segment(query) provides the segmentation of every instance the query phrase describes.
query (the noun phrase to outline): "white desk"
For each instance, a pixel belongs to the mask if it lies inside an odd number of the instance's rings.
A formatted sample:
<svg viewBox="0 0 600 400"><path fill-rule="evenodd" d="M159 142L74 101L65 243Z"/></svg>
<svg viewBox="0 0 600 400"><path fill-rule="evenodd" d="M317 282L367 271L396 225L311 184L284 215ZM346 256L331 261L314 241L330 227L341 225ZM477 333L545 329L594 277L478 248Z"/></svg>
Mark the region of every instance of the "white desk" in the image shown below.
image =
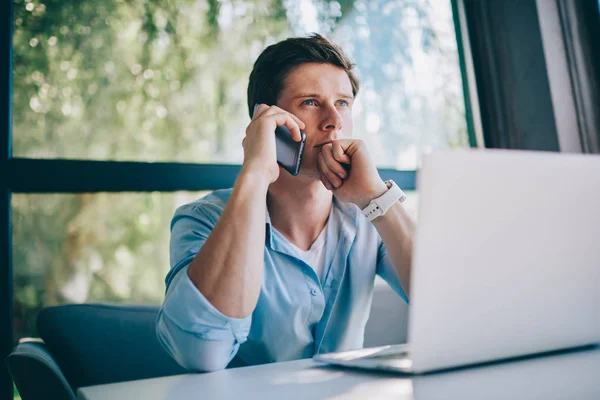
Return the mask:
<svg viewBox="0 0 600 400"><path fill-rule="evenodd" d="M591 350L575 352L527 360L409 378L385 374L335 369L322 366L310 360L305 360L226 370L207 374L193 374L151 379L82 388L78 391L78 400L90 400L143 399L147 400L186 399L351 399L414 399L418 400L441 399L459 399L463 400L496 399L526 400L547 399L600 399L600 348Z"/></svg>

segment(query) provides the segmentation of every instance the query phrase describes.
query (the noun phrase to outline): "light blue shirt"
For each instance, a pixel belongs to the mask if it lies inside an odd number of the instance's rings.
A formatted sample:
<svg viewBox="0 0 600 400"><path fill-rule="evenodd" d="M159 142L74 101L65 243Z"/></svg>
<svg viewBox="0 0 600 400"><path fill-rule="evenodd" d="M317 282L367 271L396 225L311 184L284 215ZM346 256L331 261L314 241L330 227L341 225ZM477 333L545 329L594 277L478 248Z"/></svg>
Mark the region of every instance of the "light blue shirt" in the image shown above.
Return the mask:
<svg viewBox="0 0 600 400"><path fill-rule="evenodd" d="M166 296L158 315L156 327L159 340L176 361L187 369L198 371L212 371L225 368L235 358L231 365L251 365L308 358L316 354L362 348L365 328L370 312L376 274L380 275L404 300L408 302L391 260L377 231L355 205L334 200L326 231L323 279L319 279L313 268L300 259L296 248L272 226L267 213L263 281L257 305L253 313L245 319L229 318L212 306L193 284L187 274L187 268L206 241L218 220L231 193L229 189L216 191L206 197L178 208L171 223L170 271L166 278ZM236 251L224 247L221 251Z"/></svg>

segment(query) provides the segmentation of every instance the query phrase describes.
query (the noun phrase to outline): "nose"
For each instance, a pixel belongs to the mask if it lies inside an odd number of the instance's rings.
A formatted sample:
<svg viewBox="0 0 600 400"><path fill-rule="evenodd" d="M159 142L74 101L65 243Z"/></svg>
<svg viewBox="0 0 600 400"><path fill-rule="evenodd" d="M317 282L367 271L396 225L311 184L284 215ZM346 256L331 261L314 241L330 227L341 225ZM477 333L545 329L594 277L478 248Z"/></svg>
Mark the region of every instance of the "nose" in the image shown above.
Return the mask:
<svg viewBox="0 0 600 400"><path fill-rule="evenodd" d="M320 129L325 132L332 132L332 131L336 133L341 130L343 123L343 119L334 104L328 104L323 107L322 120L320 125Z"/></svg>

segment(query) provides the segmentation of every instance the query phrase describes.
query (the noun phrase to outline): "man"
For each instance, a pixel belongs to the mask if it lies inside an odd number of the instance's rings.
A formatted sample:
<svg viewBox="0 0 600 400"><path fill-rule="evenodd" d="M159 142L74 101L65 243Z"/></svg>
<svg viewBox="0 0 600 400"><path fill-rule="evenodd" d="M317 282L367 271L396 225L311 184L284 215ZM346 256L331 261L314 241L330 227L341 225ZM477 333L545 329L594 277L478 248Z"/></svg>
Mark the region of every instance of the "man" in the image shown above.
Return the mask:
<svg viewBox="0 0 600 400"><path fill-rule="evenodd" d="M318 353L361 348L372 299L375 274L380 274L406 301L409 290L413 223L399 201L402 192L393 183L382 180L362 141L352 139L352 106L359 87L352 65L339 47L320 35L303 38L292 38L268 47L256 60L248 85L248 105L252 120L245 131L243 164L233 189L219 191L178 209L171 224L171 270L166 279L167 293L157 321L157 334L163 345L179 364L191 370L210 371L223 369L236 357L236 365L249 365L311 357ZM277 165L275 127L288 126L295 140L300 141L301 129L306 135L305 151L299 175L294 177ZM384 194L389 207L384 214L371 221L360 212ZM260 104L253 114L254 104ZM348 172L343 164L351 165Z"/></svg>

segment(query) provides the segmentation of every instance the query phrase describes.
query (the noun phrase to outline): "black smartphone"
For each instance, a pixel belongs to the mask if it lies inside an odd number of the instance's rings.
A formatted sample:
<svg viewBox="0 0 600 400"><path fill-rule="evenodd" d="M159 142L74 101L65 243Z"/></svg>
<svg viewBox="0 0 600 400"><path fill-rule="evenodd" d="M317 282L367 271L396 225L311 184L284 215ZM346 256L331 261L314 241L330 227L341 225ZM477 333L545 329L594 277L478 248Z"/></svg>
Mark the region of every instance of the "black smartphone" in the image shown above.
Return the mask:
<svg viewBox="0 0 600 400"><path fill-rule="evenodd" d="M297 142L293 139L290 130L285 126L278 126L275 131L277 160L278 164L286 170L292 175L295 176L299 173L306 140L306 134L301 131L301 141ZM258 104L256 104L253 111L253 115L258 105Z"/></svg>

